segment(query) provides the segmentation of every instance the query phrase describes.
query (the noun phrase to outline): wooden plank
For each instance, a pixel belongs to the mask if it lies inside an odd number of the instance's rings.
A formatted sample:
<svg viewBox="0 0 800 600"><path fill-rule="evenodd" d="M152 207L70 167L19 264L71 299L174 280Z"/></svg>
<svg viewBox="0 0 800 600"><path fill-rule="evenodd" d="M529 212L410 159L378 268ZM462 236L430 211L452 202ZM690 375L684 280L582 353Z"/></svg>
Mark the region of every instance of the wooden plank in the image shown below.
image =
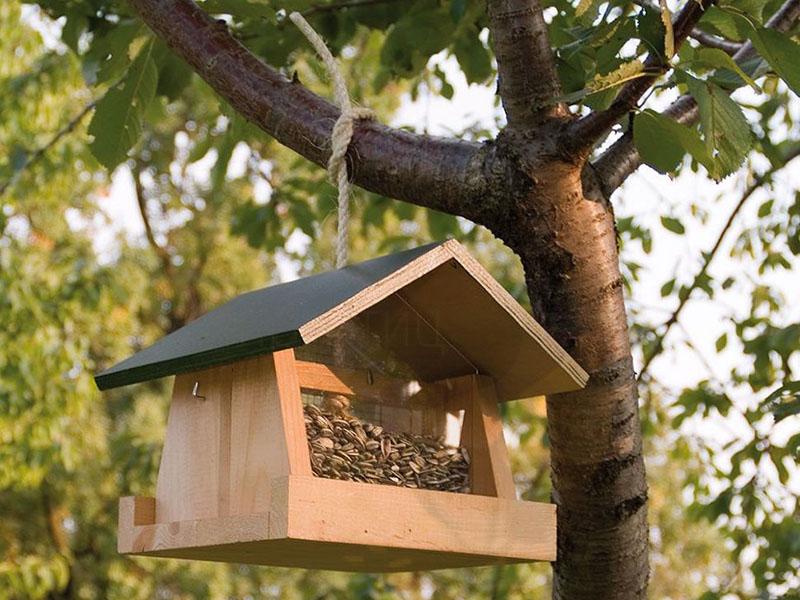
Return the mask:
<svg viewBox="0 0 800 600"><path fill-rule="evenodd" d="M508 452L504 437L502 421L499 414L497 399L493 380L486 376L470 376L472 402L467 414L471 415L470 423L473 454L472 471L473 493L493 495L502 498L516 499L516 490L513 479Z"/></svg>
<svg viewBox="0 0 800 600"><path fill-rule="evenodd" d="M155 524L156 502L154 497L144 497L128 496L120 498L118 508L118 552L123 553L133 552L135 547L134 538L137 527Z"/></svg>
<svg viewBox="0 0 800 600"><path fill-rule="evenodd" d="M555 505L329 480L312 477L294 476L273 481L272 505L268 514L239 515L170 523L136 524L120 518L120 539L131 540L124 551L136 554L269 565L356 571L407 571L555 559ZM120 514L130 514L130 499L121 499Z"/></svg>
<svg viewBox="0 0 800 600"><path fill-rule="evenodd" d="M285 475L312 475L303 414L301 392L293 349L288 349L274 353L271 357L274 363L274 368L277 394L268 398L270 409L267 418L270 438L276 440L274 450L269 458L271 477L279 477Z"/></svg>
<svg viewBox="0 0 800 600"><path fill-rule="evenodd" d="M271 479L292 474L311 475L299 387L293 365L292 349L239 362L235 364L177 376L156 489L157 522L165 523L266 511L270 502ZM195 382L203 399L192 397Z"/></svg>
<svg viewBox="0 0 800 600"><path fill-rule="evenodd" d="M441 244L436 243L377 258L355 265L240 295L127 359L97 375L95 379L101 390L231 362L303 344L299 328L345 303L368 288L385 286L407 265L441 248Z"/></svg>
<svg viewBox="0 0 800 600"><path fill-rule="evenodd" d="M220 505L226 505L228 496L228 449L230 441L230 416L231 366L222 366L176 377L168 420L166 437L156 487L156 513L158 523L220 516ZM191 395L197 383L199 398Z"/></svg>
<svg viewBox="0 0 800 600"><path fill-rule="evenodd" d="M241 515L268 511L270 498L270 484L269 459L272 440L268 398L277 396L273 364L270 355L237 362L233 366L230 421L229 476L229 495L228 510L220 514Z"/></svg>
<svg viewBox="0 0 800 600"><path fill-rule="evenodd" d="M470 375L462 377L449 379L440 383L449 391L445 405L449 413L460 409L464 410L460 442L468 451L471 457L470 470L471 489L474 494L516 499L516 492L508 452L504 438L502 421L499 414L494 382L490 377L478 375Z"/></svg>
<svg viewBox="0 0 800 600"><path fill-rule="evenodd" d="M505 289L491 275L463 246L454 240L449 240L443 245L465 270L517 324L523 330L545 351L547 357L555 363L555 373L548 373L547 377L552 379L546 385L528 382L526 391L513 391L512 380L517 377L523 380L532 378L530 372L526 376L524 371L514 373L514 378L500 371L492 374L496 380L502 377L511 379L511 383L502 385L511 388L505 394L499 393L502 400L507 396L526 397L549 394L583 388L588 383L589 375ZM512 344L506 343L507 352L502 355L513 359L517 348ZM529 371L536 366L535 364L526 364L523 368L527 367ZM564 376L556 376L561 371Z"/></svg>
<svg viewBox="0 0 800 600"><path fill-rule="evenodd" d="M350 369L313 362L297 360L295 364L300 387L305 390L329 392L364 398L379 400L383 403L408 405L408 400L417 398L424 402L426 385L391 377L378 373L371 372L367 369Z"/></svg>
<svg viewBox="0 0 800 600"><path fill-rule="evenodd" d="M304 324L299 329L300 334L305 342L309 343L351 319L366 309L374 305L430 271L450 258L450 253L443 244L430 248L423 254L400 267L390 274L348 298L343 302Z"/></svg>
<svg viewBox="0 0 800 600"><path fill-rule="evenodd" d="M588 380L588 375L461 245L451 240L405 266L386 280L376 284L299 329L304 341L310 342L357 316L360 323L381 337L390 351L418 370L421 379L434 380L467 374L476 370L493 376L497 382L499 398L503 401L582 388Z"/></svg>
<svg viewBox="0 0 800 600"><path fill-rule="evenodd" d="M521 502L511 499L410 489L381 485L356 483L317 478L294 477L290 480L288 534L290 538L385 547L481 554L487 556L548 560L555 560L555 505Z"/></svg>
<svg viewBox="0 0 800 600"><path fill-rule="evenodd" d="M527 559L498 557L470 554L375 547L289 539L263 540L222 545L159 550L145 553L146 556L269 566L367 573L421 571L531 562Z"/></svg>

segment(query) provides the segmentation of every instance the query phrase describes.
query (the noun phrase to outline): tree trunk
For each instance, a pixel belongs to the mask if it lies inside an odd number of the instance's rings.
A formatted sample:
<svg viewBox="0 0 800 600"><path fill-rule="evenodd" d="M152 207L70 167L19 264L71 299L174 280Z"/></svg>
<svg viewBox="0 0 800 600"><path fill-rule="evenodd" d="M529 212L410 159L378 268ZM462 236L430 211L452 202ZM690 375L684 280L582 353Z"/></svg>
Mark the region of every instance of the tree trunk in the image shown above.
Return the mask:
<svg viewBox="0 0 800 600"><path fill-rule="evenodd" d="M551 396L547 401L553 489L552 499L558 505L558 559L554 566L553 598L645 598L648 577L647 494L636 389L620 275L613 213L608 203L587 198L581 180L581 165L556 161L531 169L533 186L515 199L511 227L502 223L496 232L521 256L534 313L550 333L590 374L589 385L582 391Z"/></svg>

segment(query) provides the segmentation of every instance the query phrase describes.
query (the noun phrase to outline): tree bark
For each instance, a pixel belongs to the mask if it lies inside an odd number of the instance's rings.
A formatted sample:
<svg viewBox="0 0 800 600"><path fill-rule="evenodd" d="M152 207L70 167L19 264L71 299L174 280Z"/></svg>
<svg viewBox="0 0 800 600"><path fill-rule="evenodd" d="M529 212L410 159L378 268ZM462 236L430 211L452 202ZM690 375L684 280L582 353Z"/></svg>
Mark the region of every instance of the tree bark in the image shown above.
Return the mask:
<svg viewBox="0 0 800 600"><path fill-rule="evenodd" d="M491 24L492 44L497 61L498 75L498 90L508 122L509 127L521 130L530 130L549 118L567 115L566 107L556 99L561 95L561 88L549 42L547 27L539 0L490 0L486 5Z"/></svg>
<svg viewBox="0 0 800 600"><path fill-rule="evenodd" d="M514 208L508 220L488 226L521 257L535 317L591 375L586 389L547 398L553 492L552 499L558 507L558 557L554 567L553 598L571 599L645 598L648 574L647 492L637 396L618 259L613 212L608 204L586 197L586 176L579 164L554 161L536 164L534 183L528 190L511 194Z"/></svg>
<svg viewBox="0 0 800 600"><path fill-rule="evenodd" d="M149 27L239 113L283 144L319 165L326 165L329 156L332 127L339 115L339 109L261 61L231 35L225 23L214 20L191 0L129 0L130 4ZM390 128L373 121L358 121L347 155L353 181L365 189L394 198L479 221L486 206L485 155L481 144L461 140L421 135Z"/></svg>

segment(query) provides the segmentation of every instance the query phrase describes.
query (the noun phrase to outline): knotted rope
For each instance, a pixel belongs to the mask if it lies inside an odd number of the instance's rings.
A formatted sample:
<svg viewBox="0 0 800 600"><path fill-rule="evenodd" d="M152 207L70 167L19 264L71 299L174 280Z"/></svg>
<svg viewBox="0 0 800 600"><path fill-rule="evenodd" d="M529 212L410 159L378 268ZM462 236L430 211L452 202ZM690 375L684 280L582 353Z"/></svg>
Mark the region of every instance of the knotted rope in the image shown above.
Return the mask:
<svg viewBox="0 0 800 600"><path fill-rule="evenodd" d="M299 12L292 12L289 17L311 44L323 62L334 87L334 99L341 112L333 127L331 138L332 151L327 166L330 181L338 187L338 209L336 251L336 269L344 266L348 259L348 241L350 182L348 176L346 158L347 150L352 137L355 119L374 119L374 113L368 109L352 105L343 76L335 59L322 39Z"/></svg>

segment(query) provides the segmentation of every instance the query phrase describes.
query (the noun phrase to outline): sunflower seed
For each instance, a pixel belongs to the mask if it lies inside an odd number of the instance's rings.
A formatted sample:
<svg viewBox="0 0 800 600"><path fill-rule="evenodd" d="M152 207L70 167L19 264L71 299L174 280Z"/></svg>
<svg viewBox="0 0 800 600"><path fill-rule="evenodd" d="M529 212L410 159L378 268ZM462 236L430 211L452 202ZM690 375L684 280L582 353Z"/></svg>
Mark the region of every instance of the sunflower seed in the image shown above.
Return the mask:
<svg viewBox="0 0 800 600"><path fill-rule="evenodd" d="M401 432L386 432L382 426L362 421L340 409L307 405L304 409L304 418L310 451L312 471L317 476L343 480L463 493L470 492L469 469L470 458L465 448L445 446L444 440Z"/></svg>

